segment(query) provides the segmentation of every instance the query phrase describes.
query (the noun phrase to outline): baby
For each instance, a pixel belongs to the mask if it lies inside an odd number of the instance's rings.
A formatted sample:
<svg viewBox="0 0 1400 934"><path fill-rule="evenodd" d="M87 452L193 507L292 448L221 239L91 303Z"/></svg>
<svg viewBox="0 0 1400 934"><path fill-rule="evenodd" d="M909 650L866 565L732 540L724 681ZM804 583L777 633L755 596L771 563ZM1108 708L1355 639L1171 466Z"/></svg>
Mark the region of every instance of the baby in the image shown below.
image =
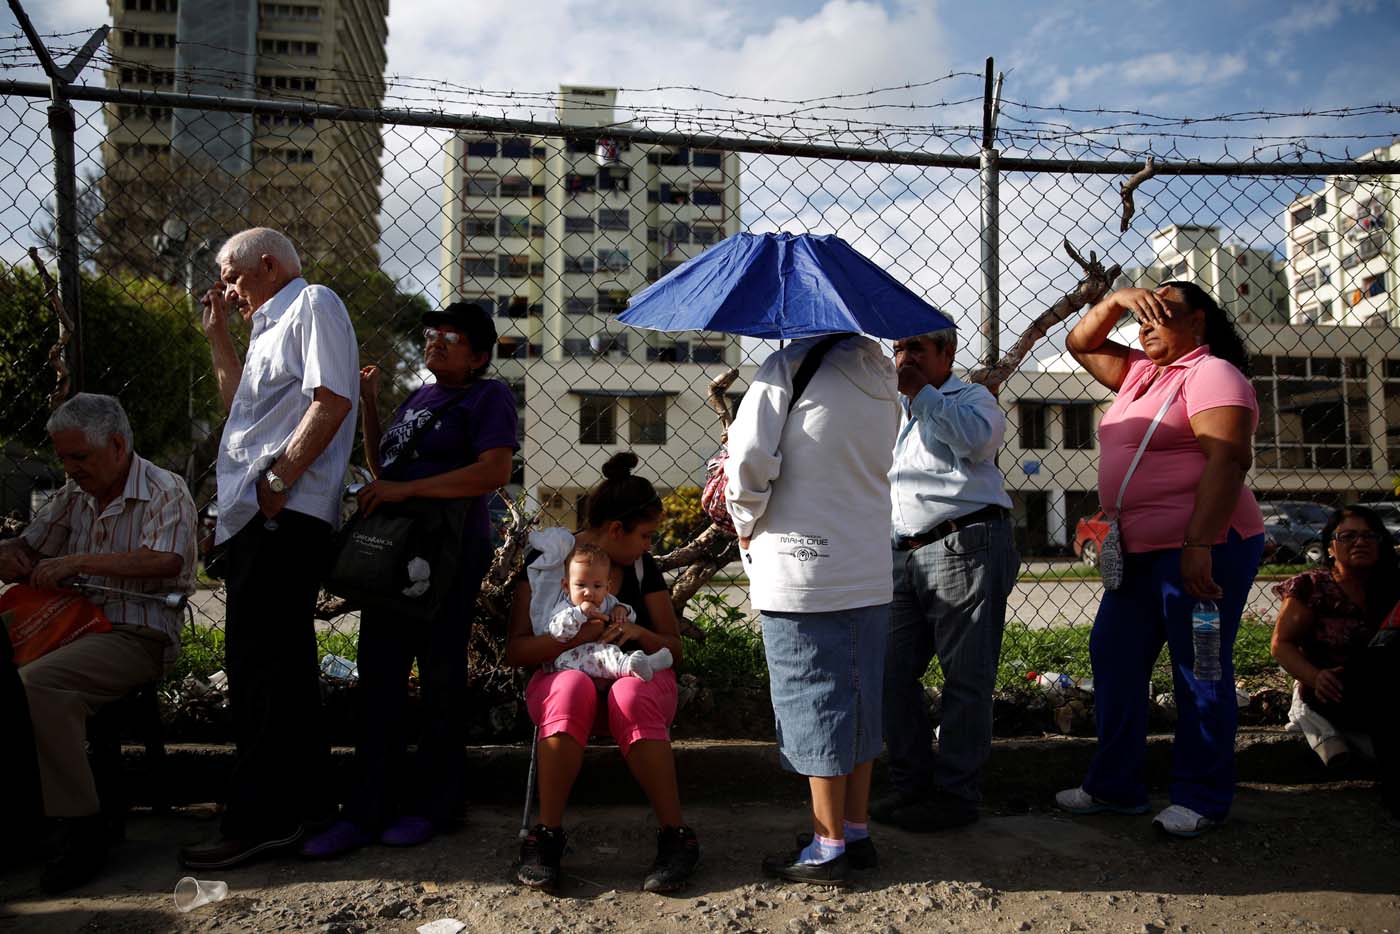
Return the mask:
<svg viewBox="0 0 1400 934"><path fill-rule="evenodd" d="M610 557L598 545L577 545L565 559L561 593L543 631L536 635L549 634L562 643L570 641L591 618L613 623L636 622L636 616L631 607L619 602L611 592L620 583L621 573L614 575ZM670 668L673 660L670 651L664 647L650 654L639 651L626 653L619 646L609 643L593 642L579 645L560 654L553 662L554 670L575 669L596 678L615 679L630 675L649 681L656 671Z"/></svg>

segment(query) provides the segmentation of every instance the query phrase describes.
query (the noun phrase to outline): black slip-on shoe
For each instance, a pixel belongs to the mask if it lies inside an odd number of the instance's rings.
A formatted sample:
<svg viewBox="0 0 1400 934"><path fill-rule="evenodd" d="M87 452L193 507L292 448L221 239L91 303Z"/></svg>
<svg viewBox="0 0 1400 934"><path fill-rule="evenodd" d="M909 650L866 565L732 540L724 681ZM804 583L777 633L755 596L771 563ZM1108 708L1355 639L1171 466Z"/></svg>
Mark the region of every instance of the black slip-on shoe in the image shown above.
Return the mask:
<svg viewBox="0 0 1400 934"><path fill-rule="evenodd" d="M54 854L43 866L40 877L40 888L46 894L56 894L81 886L98 875L106 861L108 851L106 821L102 815L87 817L59 819Z"/></svg>
<svg viewBox="0 0 1400 934"><path fill-rule="evenodd" d="M896 810L891 816L889 823L903 830L919 833L929 833L955 829L970 825L979 819L978 807L970 802L944 794Z"/></svg>
<svg viewBox="0 0 1400 934"><path fill-rule="evenodd" d="M517 881L528 887L538 889L554 889L558 884L561 862L566 846L566 834L562 828L549 828L542 824L536 824L520 845L520 859L516 874Z"/></svg>
<svg viewBox="0 0 1400 934"><path fill-rule="evenodd" d="M300 824L286 833L259 839L246 839L222 837L215 841L181 848L178 855L180 865L193 870L211 870L228 868L243 864L259 856L294 846L300 842L304 835L304 827Z"/></svg>
<svg viewBox="0 0 1400 934"><path fill-rule="evenodd" d="M851 866L848 854L844 852L836 857L823 863L815 864L806 864L799 862L800 851L793 853L781 854L765 857L762 866L765 875L795 882L832 886L842 886L847 884Z"/></svg>
<svg viewBox="0 0 1400 934"><path fill-rule="evenodd" d="M857 871L864 871L878 868L879 862L878 854L872 838L867 837L860 840L847 840L845 852L850 864L850 868ZM812 839L812 833L804 833L797 836L799 851L809 845Z"/></svg>
<svg viewBox="0 0 1400 934"><path fill-rule="evenodd" d="M917 792L894 789L879 797L872 800L869 805L869 816L872 820L886 824L892 823L893 814L900 809L914 804L924 799L924 795Z"/></svg>
<svg viewBox="0 0 1400 934"><path fill-rule="evenodd" d="M697 837L688 826L660 828L657 835L657 856L643 883L643 891L658 893L666 893L675 891L683 887L692 875L700 860L701 852Z"/></svg>

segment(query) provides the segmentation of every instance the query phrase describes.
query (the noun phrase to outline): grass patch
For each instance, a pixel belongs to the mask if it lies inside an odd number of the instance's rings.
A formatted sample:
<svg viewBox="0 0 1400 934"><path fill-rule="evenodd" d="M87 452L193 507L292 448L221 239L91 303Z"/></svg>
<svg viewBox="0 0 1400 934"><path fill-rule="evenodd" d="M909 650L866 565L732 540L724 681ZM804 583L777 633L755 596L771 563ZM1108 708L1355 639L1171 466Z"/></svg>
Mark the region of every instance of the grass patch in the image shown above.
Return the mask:
<svg viewBox="0 0 1400 934"><path fill-rule="evenodd" d="M180 652L168 680L177 682L189 675L205 681L214 673L224 669L225 637L223 629L204 625L182 628ZM339 655L352 661L357 661L358 633L332 630L317 630L316 637L318 659L327 654Z"/></svg>
<svg viewBox="0 0 1400 934"><path fill-rule="evenodd" d="M761 633L755 622L748 619L743 612L717 593L701 593L692 598L686 609L693 624L705 633L704 639L683 638L684 670L694 674L706 685L719 688L741 687L768 687L768 674Z"/></svg>

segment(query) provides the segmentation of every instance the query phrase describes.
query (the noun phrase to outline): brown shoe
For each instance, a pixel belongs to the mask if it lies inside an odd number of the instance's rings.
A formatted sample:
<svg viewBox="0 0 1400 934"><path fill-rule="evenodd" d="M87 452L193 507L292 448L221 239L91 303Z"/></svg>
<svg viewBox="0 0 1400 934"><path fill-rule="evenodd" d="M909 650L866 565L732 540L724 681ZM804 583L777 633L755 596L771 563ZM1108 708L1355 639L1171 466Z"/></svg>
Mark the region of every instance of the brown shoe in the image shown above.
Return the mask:
<svg viewBox="0 0 1400 934"><path fill-rule="evenodd" d="M228 868L244 863L262 854L293 846L301 840L304 834L304 828L298 824L290 833L275 837L253 840L222 838L212 842L180 848L178 861L187 868L195 870L210 870Z"/></svg>

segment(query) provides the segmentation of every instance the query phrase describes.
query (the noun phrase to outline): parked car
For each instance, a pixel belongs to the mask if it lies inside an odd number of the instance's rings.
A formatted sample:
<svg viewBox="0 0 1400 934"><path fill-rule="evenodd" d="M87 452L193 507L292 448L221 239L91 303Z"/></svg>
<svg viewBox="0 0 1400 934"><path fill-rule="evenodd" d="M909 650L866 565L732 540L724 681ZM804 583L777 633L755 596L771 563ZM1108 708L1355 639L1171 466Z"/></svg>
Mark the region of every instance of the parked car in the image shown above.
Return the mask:
<svg viewBox="0 0 1400 934"><path fill-rule="evenodd" d="M1074 553L1085 566L1098 567L1102 543L1109 530L1109 523L1102 510L1098 510L1090 517L1080 518L1076 524L1073 546Z"/></svg>
<svg viewBox="0 0 1400 934"><path fill-rule="evenodd" d="M1400 503L1392 501L1379 501L1377 502L1365 502L1360 504L1377 513L1386 528L1400 545Z"/></svg>
<svg viewBox="0 0 1400 934"><path fill-rule="evenodd" d="M1286 500L1282 501L1266 501L1259 504L1264 520L1267 551L1272 550L1271 560L1280 563L1299 563L1320 564L1324 557L1321 542L1322 531L1333 511L1315 502Z"/></svg>

